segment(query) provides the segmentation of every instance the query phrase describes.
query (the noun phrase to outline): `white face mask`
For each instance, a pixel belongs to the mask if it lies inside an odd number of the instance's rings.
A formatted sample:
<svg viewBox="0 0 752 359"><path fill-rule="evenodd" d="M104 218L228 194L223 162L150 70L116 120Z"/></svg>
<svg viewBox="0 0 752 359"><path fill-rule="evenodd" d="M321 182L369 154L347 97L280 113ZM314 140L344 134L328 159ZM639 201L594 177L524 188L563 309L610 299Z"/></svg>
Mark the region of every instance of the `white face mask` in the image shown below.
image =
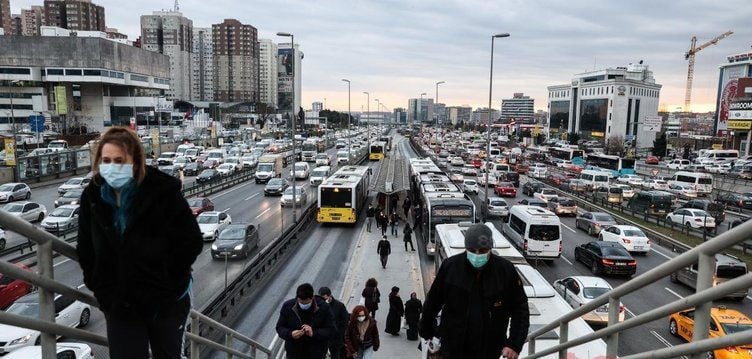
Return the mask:
<svg viewBox="0 0 752 359"><path fill-rule="evenodd" d="M359 322L363 322L366 318L365 316L358 316L357 318Z"/></svg>

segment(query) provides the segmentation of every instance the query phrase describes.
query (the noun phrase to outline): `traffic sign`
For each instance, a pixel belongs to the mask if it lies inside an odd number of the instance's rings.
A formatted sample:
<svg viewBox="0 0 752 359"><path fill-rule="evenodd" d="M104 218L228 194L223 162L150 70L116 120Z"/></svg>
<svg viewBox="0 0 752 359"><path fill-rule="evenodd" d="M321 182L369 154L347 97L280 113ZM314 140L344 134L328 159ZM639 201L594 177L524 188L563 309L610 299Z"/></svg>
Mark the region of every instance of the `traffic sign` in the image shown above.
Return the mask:
<svg viewBox="0 0 752 359"><path fill-rule="evenodd" d="M658 169L652 169L651 172L654 177L658 175L659 171Z"/></svg>
<svg viewBox="0 0 752 359"><path fill-rule="evenodd" d="M40 115L32 115L28 117L28 122L32 132L37 132L37 133L45 131L44 130L45 120L44 116Z"/></svg>

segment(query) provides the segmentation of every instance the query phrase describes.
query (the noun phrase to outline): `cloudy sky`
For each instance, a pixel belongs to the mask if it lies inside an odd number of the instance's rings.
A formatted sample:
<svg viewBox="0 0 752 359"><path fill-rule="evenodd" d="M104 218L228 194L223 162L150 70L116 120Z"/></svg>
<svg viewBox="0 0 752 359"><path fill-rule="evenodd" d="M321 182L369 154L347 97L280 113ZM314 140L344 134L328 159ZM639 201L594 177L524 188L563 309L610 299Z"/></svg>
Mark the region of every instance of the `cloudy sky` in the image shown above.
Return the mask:
<svg viewBox="0 0 752 359"><path fill-rule="evenodd" d="M513 92L523 92L534 97L536 109L546 109L547 85L568 83L575 73L608 67L624 66L642 60L654 71L657 82L663 85L659 101L670 111L683 105L687 66L684 56L693 35L702 43L728 30L735 31L732 36L700 52L697 56L693 94L693 110L714 110L719 66L727 55L752 51L752 3L748 0L686 0L578 1L501 0L493 1L463 0L406 1L388 0L375 1L291 0L216 1L180 0L180 10L198 27L209 26L228 17L259 28L259 37L285 41L273 35L279 31L294 33L305 55L303 62L303 104L307 109L312 101L325 101L328 109L347 110L347 87L342 78L352 80L352 110L359 111L367 105L363 91L370 91L373 111L378 98L388 109L407 106L408 98L419 97L422 92L434 98L436 81L446 81L439 89L439 102L455 105L488 106L490 35L507 31L512 37L496 40L493 97L493 107L498 108L502 98L511 97ZM134 39L139 35L139 15L173 7L173 1L135 0L124 1L93 0L106 8L107 26L117 28ZM13 13L35 4L41 4L43 0L10 0Z"/></svg>

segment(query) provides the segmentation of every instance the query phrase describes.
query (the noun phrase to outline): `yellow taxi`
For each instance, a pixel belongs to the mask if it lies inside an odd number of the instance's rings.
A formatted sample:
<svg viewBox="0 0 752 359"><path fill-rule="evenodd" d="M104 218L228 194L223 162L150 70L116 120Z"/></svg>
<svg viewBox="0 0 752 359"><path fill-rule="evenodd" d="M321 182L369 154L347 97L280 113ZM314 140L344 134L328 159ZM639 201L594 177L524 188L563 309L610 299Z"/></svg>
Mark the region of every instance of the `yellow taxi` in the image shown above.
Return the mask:
<svg viewBox="0 0 752 359"><path fill-rule="evenodd" d="M710 331L710 338L718 337L747 330L752 330L752 320L742 313L738 311L721 306L711 308L711 320L709 325ZM672 314L669 319L669 332L673 335L692 342L694 323L695 309L689 309ZM708 353L708 358L721 359L752 359L752 343L739 346L730 346L716 350L712 353Z"/></svg>

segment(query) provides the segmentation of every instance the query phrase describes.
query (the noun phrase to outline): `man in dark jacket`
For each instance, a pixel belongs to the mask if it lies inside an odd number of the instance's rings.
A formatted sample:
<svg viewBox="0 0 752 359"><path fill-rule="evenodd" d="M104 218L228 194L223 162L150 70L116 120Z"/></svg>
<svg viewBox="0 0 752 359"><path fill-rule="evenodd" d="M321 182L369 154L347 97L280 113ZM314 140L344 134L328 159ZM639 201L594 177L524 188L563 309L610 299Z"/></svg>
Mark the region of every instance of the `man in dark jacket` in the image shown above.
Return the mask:
<svg viewBox="0 0 752 359"><path fill-rule="evenodd" d="M370 232L371 232L371 224L374 218L375 214L375 209L369 204L367 211L367 231Z"/></svg>
<svg viewBox="0 0 752 359"><path fill-rule="evenodd" d="M285 341L285 350L288 359L323 359L326 355L329 345L329 340L336 330L331 310L328 304L321 297L314 297L314 290L312 284L304 283L299 286L296 291L296 298L288 300L282 305L276 327L277 334Z"/></svg>
<svg viewBox="0 0 752 359"><path fill-rule="evenodd" d="M350 317L345 305L341 302L332 297L331 290L327 287L321 287L318 292L321 297L329 306L334 318L335 330L329 340L329 351L331 359L344 359L345 357L344 337Z"/></svg>
<svg viewBox="0 0 752 359"><path fill-rule="evenodd" d="M390 243L387 239L386 235L383 235L382 240L380 240L377 246L377 254L379 254L381 263L384 269L386 265L388 260L388 257L391 252L391 247Z"/></svg>
<svg viewBox="0 0 752 359"><path fill-rule="evenodd" d="M501 356L511 359L517 359L528 333L529 321L529 311L527 297L520 279L512 263L490 252L493 242L491 229L482 224L474 224L465 233L466 252L451 257L442 263L425 301L419 327L419 333L422 338L429 339L435 336L441 339L442 358L497 359ZM436 318L441 310L441 325L437 329ZM506 334L509 326L509 338Z"/></svg>

